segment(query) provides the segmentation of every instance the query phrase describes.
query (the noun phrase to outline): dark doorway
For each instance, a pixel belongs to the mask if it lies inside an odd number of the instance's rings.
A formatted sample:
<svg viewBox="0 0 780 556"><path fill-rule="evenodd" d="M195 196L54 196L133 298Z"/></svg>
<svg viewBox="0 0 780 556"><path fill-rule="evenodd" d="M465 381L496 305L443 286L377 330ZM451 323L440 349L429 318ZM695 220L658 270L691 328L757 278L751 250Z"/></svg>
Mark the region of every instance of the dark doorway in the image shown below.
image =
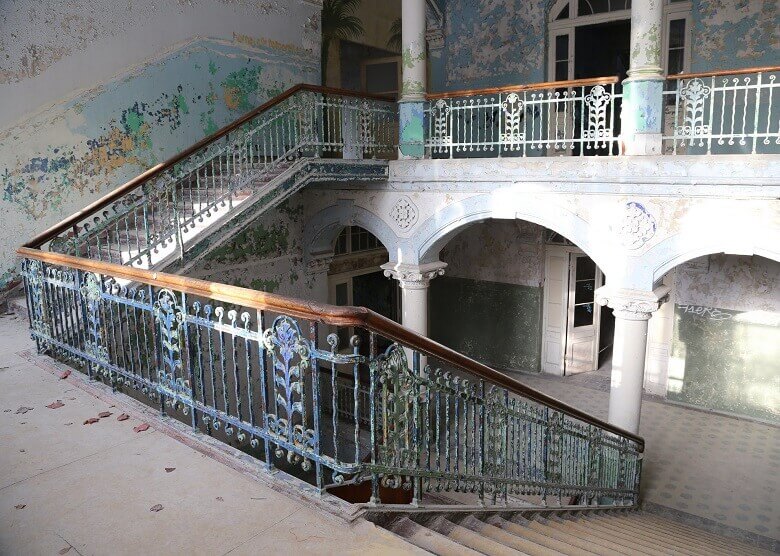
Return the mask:
<svg viewBox="0 0 780 556"><path fill-rule="evenodd" d="M575 60L574 75L575 79L581 79L611 76L618 76L620 81L615 87L614 91L616 95L622 93L622 82L627 76L627 71L629 67L630 45L630 20L625 20L601 24L577 27L575 33ZM620 136L620 119L621 103L619 98L615 104L614 112L608 116L612 121L613 137ZM611 147L604 147L602 152L589 152L595 154L606 155Z"/></svg>
<svg viewBox="0 0 780 556"><path fill-rule="evenodd" d="M386 278L382 271L378 271L353 277L353 302L355 306L367 308L396 322L400 321L397 309L399 305L399 293L396 281ZM369 334L367 330L357 327L354 332L360 337L361 345L360 350L362 354L368 354L369 344ZM377 348L381 351L386 349L392 343L384 338L377 338Z"/></svg>

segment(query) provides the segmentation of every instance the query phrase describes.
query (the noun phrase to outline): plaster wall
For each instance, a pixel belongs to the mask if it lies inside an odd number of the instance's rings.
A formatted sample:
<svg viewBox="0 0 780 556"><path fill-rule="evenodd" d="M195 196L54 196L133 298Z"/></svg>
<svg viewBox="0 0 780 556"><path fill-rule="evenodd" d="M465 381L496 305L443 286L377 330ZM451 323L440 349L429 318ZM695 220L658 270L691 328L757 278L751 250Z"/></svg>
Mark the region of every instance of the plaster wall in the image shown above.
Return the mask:
<svg viewBox="0 0 780 556"><path fill-rule="evenodd" d="M538 82L551 79L547 69L547 19L553 0L446 0L445 5L445 45L441 52L430 59L432 80L429 88L434 92ZM750 0L739 2L724 0L692 0L691 71L730 69L776 64L780 51L780 8L775 0Z"/></svg>
<svg viewBox="0 0 780 556"><path fill-rule="evenodd" d="M310 273L304 263L303 250L304 194L298 193L277 207L263 214L228 242L210 252L185 272L188 276L297 298L327 302L327 272Z"/></svg>
<svg viewBox="0 0 780 556"><path fill-rule="evenodd" d="M11 285L16 279L15 249L20 243L51 226L142 171L161 162L296 83L318 80L319 8L315 1L282 2L201 0L186 3L134 1L126 4L71 2L61 7L17 0L2 10L0 40L6 53L0 73L0 127L23 114L29 114L0 132L0 209L7 217L0 243L0 289ZM199 38L202 31L218 38Z"/></svg>
<svg viewBox="0 0 780 556"><path fill-rule="evenodd" d="M740 414L780 423L780 262L759 257L733 256L720 254L703 257L682 265L673 273L675 288L670 350L666 390L669 399L702 407Z"/></svg>
<svg viewBox="0 0 780 556"><path fill-rule="evenodd" d="M445 275L431 282L430 315L430 333L432 338L495 367L515 370L538 371L540 364L541 311L544 256L543 227L519 220L489 220L464 229L441 250L440 259L448 264Z"/></svg>
<svg viewBox="0 0 780 556"><path fill-rule="evenodd" d="M319 56L319 15L321 0L129 0L125 2L74 0L67 2L41 2L33 0L5 0L0 15L0 77L0 129L27 118L32 112L122 75L127 70L196 37L203 37L268 46L283 50Z"/></svg>

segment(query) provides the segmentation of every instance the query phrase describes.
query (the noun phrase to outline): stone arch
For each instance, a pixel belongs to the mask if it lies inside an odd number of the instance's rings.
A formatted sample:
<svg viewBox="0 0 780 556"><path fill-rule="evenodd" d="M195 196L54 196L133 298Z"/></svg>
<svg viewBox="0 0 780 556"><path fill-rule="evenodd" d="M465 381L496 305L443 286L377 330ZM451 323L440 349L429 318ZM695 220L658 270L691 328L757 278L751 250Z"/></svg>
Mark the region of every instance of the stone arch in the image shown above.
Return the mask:
<svg viewBox="0 0 780 556"><path fill-rule="evenodd" d="M776 237L778 232L770 232L759 238L754 229L750 234L733 230L726 231L733 233L719 234L711 234L701 230L676 234L667 238L645 253L644 257L647 262L646 267L651 271L646 281L651 285L661 280L665 274L674 268L688 261L707 255L722 253L748 256L757 255L780 262L780 250L776 244L772 244L769 238Z"/></svg>
<svg viewBox="0 0 780 556"><path fill-rule="evenodd" d="M604 272L608 272L613 260L610 254L613 241L605 233L566 208L552 202L537 199L506 190L500 190L493 193L472 197L450 205L425 221L414 233L418 240L415 247L417 261L409 261L423 263L437 261L442 248L456 235L471 225L490 219L520 219L543 226L560 234L567 238L594 260Z"/></svg>
<svg viewBox="0 0 780 556"><path fill-rule="evenodd" d="M390 260L394 260L393 249L400 241L391 228L376 215L370 211L357 205L352 201L340 201L335 204L321 210L308 220L304 230L305 252L306 259L319 255L332 252L334 241L344 226L355 225L362 227L376 236L389 252Z"/></svg>

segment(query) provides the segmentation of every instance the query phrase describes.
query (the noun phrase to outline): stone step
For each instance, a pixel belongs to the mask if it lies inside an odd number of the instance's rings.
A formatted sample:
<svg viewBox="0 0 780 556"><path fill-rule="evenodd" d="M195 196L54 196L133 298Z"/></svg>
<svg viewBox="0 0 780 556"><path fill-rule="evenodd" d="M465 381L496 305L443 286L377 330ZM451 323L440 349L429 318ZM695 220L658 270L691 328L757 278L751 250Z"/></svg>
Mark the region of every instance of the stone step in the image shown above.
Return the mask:
<svg viewBox="0 0 780 556"><path fill-rule="evenodd" d="M406 517L397 520L387 527L391 531L400 536L412 544L422 549L432 553L444 556L477 555L481 553L465 546L448 537L415 522Z"/></svg>

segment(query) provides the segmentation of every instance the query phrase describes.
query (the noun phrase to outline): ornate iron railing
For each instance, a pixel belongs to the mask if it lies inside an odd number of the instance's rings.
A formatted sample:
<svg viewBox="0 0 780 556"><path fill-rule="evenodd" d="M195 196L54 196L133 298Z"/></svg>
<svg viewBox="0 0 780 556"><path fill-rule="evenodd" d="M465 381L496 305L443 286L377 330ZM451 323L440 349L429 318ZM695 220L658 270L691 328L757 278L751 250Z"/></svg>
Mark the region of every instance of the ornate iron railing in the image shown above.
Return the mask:
<svg viewBox="0 0 780 556"><path fill-rule="evenodd" d="M669 76L669 85L665 91L664 151L673 154L780 153L780 79L780 65L771 67Z"/></svg>
<svg viewBox="0 0 780 556"><path fill-rule="evenodd" d="M620 153L618 141L621 95L617 77L591 79L543 83L529 85L428 95L426 109L426 131L425 144L428 154L434 158L444 158L569 155L616 155Z"/></svg>
<svg viewBox="0 0 780 556"><path fill-rule="evenodd" d="M431 493L459 493L460 501L511 506L518 496L540 503L632 505L637 501L643 440L526 387L503 375L365 309L323 306L245 289L22 247L23 267L32 334L40 350L82 367L91 376L136 394L173 416L187 420L196 428L227 440L234 439L269 465L296 466L322 490L346 483L371 485L371 501L381 503L383 489L407 489L413 503L424 503ZM336 332L340 326L364 329L370 341L363 355L354 339L351 353L340 354ZM421 355L445 363L448 370L420 365ZM393 343L385 353L377 353L376 345L384 339Z"/></svg>
<svg viewBox="0 0 780 556"><path fill-rule="evenodd" d="M345 91L302 85L289 90L170 160L144 173L36 239L33 243L49 242L48 248L53 251L142 268L156 267L168 260L182 257L185 250L202 236L203 231L242 205L252 204L273 189L274 181L292 172L296 164L324 156L351 159L367 157L393 157L395 149L394 122L397 118L395 104L384 97L358 95Z"/></svg>
<svg viewBox="0 0 780 556"><path fill-rule="evenodd" d="M425 503L432 493L456 493L463 502L511 506L519 495L540 503L636 505L641 466L642 439L561 403L366 309L321 305L145 269L157 262L150 253L171 243L181 250L183 230L220 206L235 204L237 190L258 187L250 180L264 180L260 195L275 183L267 176L280 166L327 153L348 158L392 150L392 134L378 135L395 112L383 99L362 99L316 88L297 87L155 169L144 174L20 248L32 336L40 350L82 369L91 377L103 380L218 438L235 441L268 464L282 466L326 490L346 484L367 485L365 500L378 504L390 489L408 492L411 503ZM338 332L340 328L359 331L343 354ZM189 189L195 183L204 203L190 202ZM446 369L419 364L422 357L446 365ZM131 249L140 227L143 248ZM368 338L368 346L360 347L358 337ZM391 346L380 354L377 345Z"/></svg>

